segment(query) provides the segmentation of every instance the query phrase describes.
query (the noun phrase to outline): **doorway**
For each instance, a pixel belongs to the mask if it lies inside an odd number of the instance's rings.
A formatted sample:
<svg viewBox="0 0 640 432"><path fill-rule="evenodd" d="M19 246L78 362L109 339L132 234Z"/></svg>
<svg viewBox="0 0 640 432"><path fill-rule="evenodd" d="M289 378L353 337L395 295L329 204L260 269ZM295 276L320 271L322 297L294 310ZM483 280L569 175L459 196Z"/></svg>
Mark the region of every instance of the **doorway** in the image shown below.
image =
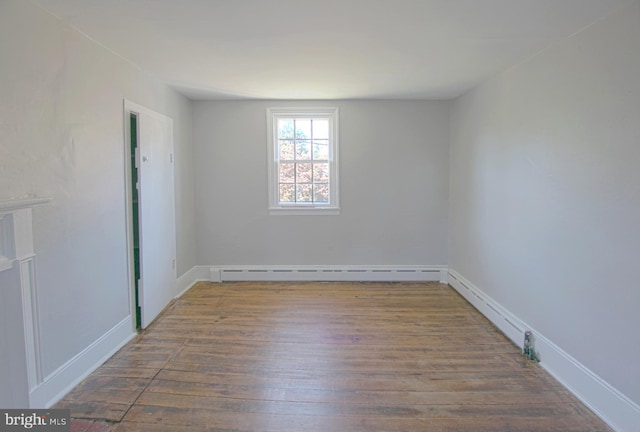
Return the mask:
<svg viewBox="0 0 640 432"><path fill-rule="evenodd" d="M134 283L134 294L135 304L134 308L136 329L141 329L141 313L139 293L140 265L140 249L139 222L138 187L138 167L136 155L138 154L138 129L137 125L138 121L138 117L136 113L130 111L129 116L130 135L129 133L131 154L130 161L130 171L131 179L130 183L131 201L132 235L132 242Z"/></svg>
<svg viewBox="0 0 640 432"><path fill-rule="evenodd" d="M173 151L173 119L126 100L124 106L126 167L128 256L132 316L135 315L135 328L140 329L146 328L173 298L176 293L174 166Z"/></svg>

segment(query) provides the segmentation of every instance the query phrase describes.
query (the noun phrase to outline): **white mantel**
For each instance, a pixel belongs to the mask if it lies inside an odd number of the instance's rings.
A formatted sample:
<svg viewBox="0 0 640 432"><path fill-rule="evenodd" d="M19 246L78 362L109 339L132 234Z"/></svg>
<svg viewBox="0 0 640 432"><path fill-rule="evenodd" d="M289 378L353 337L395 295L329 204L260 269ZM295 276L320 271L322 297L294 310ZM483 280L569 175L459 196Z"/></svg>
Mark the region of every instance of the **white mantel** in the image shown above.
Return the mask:
<svg viewBox="0 0 640 432"><path fill-rule="evenodd" d="M33 235L32 210L34 206L49 203L51 199L43 198L27 198L21 199L0 200L0 298L4 306L0 324L8 330L0 334L0 359L4 369L0 379L0 392L6 392L12 396L11 402L22 406L14 406L25 408L24 404L31 406L30 393L42 380L42 371L40 359L40 347L35 280L35 253ZM6 400L5 395L0 394L0 400Z"/></svg>
<svg viewBox="0 0 640 432"><path fill-rule="evenodd" d="M44 198L26 198L22 199L0 200L0 271L5 271L11 268L16 260L29 255L33 255L33 240L31 218L31 208L36 205L43 204L51 200Z"/></svg>
<svg viewBox="0 0 640 432"><path fill-rule="evenodd" d="M0 200L0 212L9 211L32 207L40 204L44 204L49 202L52 200L48 198L34 198L22 198L16 199Z"/></svg>

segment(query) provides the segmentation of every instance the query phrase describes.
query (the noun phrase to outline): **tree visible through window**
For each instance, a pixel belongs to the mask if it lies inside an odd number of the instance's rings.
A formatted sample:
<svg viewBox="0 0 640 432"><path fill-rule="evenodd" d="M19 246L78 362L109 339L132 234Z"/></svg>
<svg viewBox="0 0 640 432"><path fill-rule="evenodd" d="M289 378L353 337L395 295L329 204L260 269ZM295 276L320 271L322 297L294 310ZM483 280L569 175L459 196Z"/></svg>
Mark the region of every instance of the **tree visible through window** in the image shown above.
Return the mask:
<svg viewBox="0 0 640 432"><path fill-rule="evenodd" d="M337 137L335 128L337 121L337 109L279 109L271 108L268 113L273 135L269 141L274 163L270 170L271 209L337 209L337 163L336 159Z"/></svg>
<svg viewBox="0 0 640 432"><path fill-rule="evenodd" d="M278 119L279 182L279 203L328 203L330 190L329 179L329 128L327 119L297 119Z"/></svg>

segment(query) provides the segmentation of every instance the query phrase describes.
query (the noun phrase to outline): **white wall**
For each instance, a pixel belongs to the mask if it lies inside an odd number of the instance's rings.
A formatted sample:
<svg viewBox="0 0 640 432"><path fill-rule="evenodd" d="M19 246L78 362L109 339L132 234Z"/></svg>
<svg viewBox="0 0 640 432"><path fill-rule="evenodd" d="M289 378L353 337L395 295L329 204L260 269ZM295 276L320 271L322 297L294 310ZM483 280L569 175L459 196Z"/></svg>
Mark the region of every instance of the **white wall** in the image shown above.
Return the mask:
<svg viewBox="0 0 640 432"><path fill-rule="evenodd" d="M42 361L45 377L82 351L129 315L129 290L127 276L125 229L125 187L123 129L123 98L127 98L174 118L176 165L178 275L195 265L193 199L191 102L26 0L5 0L0 3L0 168L0 199L33 195L52 198L52 203L34 209L35 241L37 260L37 292L40 311Z"/></svg>
<svg viewBox="0 0 640 432"><path fill-rule="evenodd" d="M450 194L450 241L449 266L635 403L640 403L640 335L638 269L640 259L640 55L640 3L631 5L489 81L455 101L452 111Z"/></svg>
<svg viewBox="0 0 640 432"><path fill-rule="evenodd" d="M449 104L445 102L350 101L330 102L244 101L194 102L194 128L196 163L196 183L197 259L201 265L446 265L448 202L448 150ZM341 214L336 216L269 216L267 193L266 107L291 105L338 105L340 112L339 162Z"/></svg>

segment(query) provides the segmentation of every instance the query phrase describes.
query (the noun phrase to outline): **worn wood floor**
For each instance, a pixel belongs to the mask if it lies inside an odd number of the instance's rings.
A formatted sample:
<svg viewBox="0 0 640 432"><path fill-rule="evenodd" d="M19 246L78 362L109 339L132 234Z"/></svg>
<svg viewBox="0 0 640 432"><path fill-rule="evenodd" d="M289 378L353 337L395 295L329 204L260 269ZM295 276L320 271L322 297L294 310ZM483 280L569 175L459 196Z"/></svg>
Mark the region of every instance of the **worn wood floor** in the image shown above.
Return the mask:
<svg viewBox="0 0 640 432"><path fill-rule="evenodd" d="M72 418L110 421L114 432L248 431L265 432L311 431L334 432L363 431L560 431L564 432L609 431L607 426L540 368L521 357L520 351L451 288L435 283L199 283L171 306L154 324L121 350L63 399L56 407L71 409Z"/></svg>

